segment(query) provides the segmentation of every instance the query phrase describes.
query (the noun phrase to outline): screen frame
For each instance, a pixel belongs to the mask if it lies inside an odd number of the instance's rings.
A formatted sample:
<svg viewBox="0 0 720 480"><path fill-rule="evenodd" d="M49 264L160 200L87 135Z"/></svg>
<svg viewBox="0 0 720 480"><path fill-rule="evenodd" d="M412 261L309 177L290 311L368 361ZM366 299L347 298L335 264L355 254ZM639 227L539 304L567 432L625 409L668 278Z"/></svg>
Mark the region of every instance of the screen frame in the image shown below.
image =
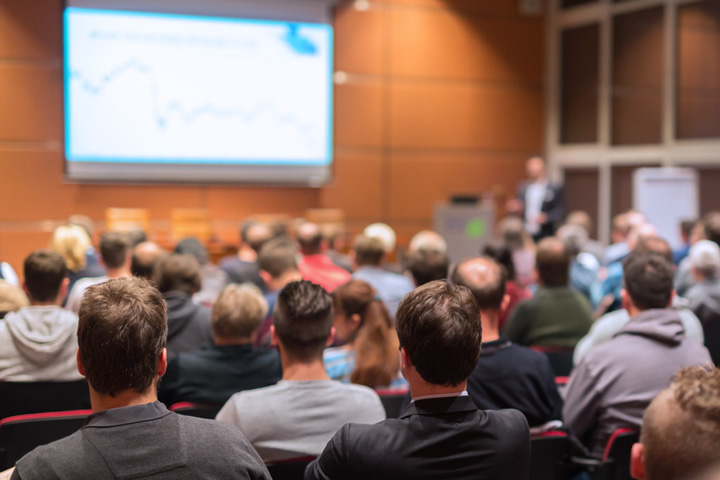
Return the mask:
<svg viewBox="0 0 720 480"><path fill-rule="evenodd" d="M183 184L194 183L226 185L283 186L307 186L317 188L329 183L333 179L334 163L334 30L331 23L327 22L243 16L228 14L177 13L154 9L133 10L110 6L83 6L67 5L71 0L64 0L62 8L63 50L62 66L63 86L63 140L62 145L64 178L71 182L107 184ZM69 122L69 90L68 35L67 16L70 9L149 15L170 16L227 21L237 20L255 23L290 23L311 24L324 27L328 36L328 51L327 55L328 77L326 158L322 162L300 165L290 160L279 160L269 164L255 163L249 159L239 159L235 161L226 161L195 163L187 159L163 159L156 162L146 159L136 162L124 160L120 161L105 157L93 161L83 160L78 161L69 158L70 127Z"/></svg>

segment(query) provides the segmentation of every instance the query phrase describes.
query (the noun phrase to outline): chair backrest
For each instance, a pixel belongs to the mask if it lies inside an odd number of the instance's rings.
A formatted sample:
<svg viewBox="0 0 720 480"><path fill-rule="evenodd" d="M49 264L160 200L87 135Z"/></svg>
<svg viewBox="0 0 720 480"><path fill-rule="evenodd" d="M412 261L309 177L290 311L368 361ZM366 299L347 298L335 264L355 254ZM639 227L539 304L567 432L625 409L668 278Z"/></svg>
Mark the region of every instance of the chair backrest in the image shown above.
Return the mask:
<svg viewBox="0 0 720 480"><path fill-rule="evenodd" d="M409 388L402 388L400 389L387 389L375 390L379 396L386 413L386 418L398 418L402 412L403 408L409 401Z"/></svg>
<svg viewBox="0 0 720 480"><path fill-rule="evenodd" d="M530 480L558 480L566 478L565 473L567 461L570 451L570 440L566 432L557 430L553 430L536 435L531 438L530 476Z"/></svg>
<svg viewBox="0 0 720 480"><path fill-rule="evenodd" d="M9 417L0 421L0 467L0 471L10 468L23 456L39 446L61 439L74 433L84 425L87 416L91 414L92 410L77 410L62 412L50 412Z"/></svg>
<svg viewBox="0 0 720 480"><path fill-rule="evenodd" d="M215 419L215 418L222 407L222 405L196 403L190 402L179 402L170 406L168 409L179 414L201 418L210 419Z"/></svg>
<svg viewBox="0 0 720 480"><path fill-rule="evenodd" d="M607 442L603 457L603 466L600 478L604 480L631 480L630 471L630 460L632 447L639 439L639 431L628 428L622 428L615 431L611 436Z"/></svg>
<svg viewBox="0 0 720 480"><path fill-rule="evenodd" d="M535 351L545 354L549 361L555 376L558 377L569 376L573 366L573 354L574 348L562 347L553 347L536 345L529 347Z"/></svg>
<svg viewBox="0 0 720 480"><path fill-rule="evenodd" d="M130 232L137 229L141 229L145 232L150 232L150 214L148 209L142 208L106 208L106 231Z"/></svg>
<svg viewBox="0 0 720 480"><path fill-rule="evenodd" d="M171 211L171 231L173 241L177 242L186 237L195 237L202 243L206 243L210 240L211 232L211 228L210 217L208 211L204 209L175 209Z"/></svg>
<svg viewBox="0 0 720 480"><path fill-rule="evenodd" d="M308 464L313 461L316 457L311 456L292 459L271 463L267 465L268 470L273 480L302 480L304 477L304 471Z"/></svg>
<svg viewBox="0 0 720 480"><path fill-rule="evenodd" d="M0 419L16 415L39 413L43 412L86 409L91 408L88 386L85 380L68 382L0 382Z"/></svg>

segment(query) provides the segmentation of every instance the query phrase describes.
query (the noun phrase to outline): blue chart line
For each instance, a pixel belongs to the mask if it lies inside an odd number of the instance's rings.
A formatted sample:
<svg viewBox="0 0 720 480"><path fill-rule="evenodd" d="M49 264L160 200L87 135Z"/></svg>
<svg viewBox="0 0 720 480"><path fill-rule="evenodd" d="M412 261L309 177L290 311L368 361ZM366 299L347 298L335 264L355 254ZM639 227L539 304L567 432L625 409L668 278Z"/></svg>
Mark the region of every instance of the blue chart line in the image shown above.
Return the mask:
<svg viewBox="0 0 720 480"><path fill-rule="evenodd" d="M270 102L266 101L254 107L246 109L235 107L223 107L210 102L188 109L180 100L171 100L162 105L151 66L143 63L136 59L132 59L119 65L100 77L100 81L94 82L83 76L77 69L70 69L69 81L77 81L85 92L97 96L102 95L104 90L122 76L132 72L138 73L146 77L153 100L153 108L154 121L159 129L164 129L170 121L171 116L178 117L186 124L190 124L197 119L206 115L220 119L237 119L248 124L264 113L268 113L279 123L292 126L298 133L302 134L309 145L314 145L315 141L307 133L313 130L313 125L302 121L295 116L280 111Z"/></svg>

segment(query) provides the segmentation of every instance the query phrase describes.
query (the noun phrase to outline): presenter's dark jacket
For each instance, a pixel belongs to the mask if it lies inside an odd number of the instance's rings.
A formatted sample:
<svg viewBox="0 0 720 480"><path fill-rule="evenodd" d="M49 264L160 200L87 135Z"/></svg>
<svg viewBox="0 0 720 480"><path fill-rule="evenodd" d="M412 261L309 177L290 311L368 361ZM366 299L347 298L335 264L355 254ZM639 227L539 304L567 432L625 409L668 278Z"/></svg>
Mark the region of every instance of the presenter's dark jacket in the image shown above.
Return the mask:
<svg viewBox="0 0 720 480"><path fill-rule="evenodd" d="M236 427L219 422L176 414L167 410L160 402L110 409L91 414L81 429L68 437L37 448L17 462L12 480L103 479L151 479L158 480L203 479L212 480L227 479L270 480L270 475L254 448Z"/></svg>
<svg viewBox="0 0 720 480"><path fill-rule="evenodd" d="M565 218L566 213L563 187L549 181L541 208L541 212L546 214L547 218L546 222L540 226L540 232L534 237L541 238L549 236L553 236L557 228L561 225ZM527 208L526 191L531 182L523 182L519 187L517 193L517 199L521 200Z"/></svg>
<svg viewBox="0 0 720 480"><path fill-rule="evenodd" d="M224 346L212 345L198 352L190 353L180 353L169 363L166 374L162 377L158 394L160 400L169 406L178 402L191 402L223 405L236 392L273 385L281 379L282 371L279 354L276 350L259 350L250 345L228 345Z"/></svg>
<svg viewBox="0 0 720 480"><path fill-rule="evenodd" d="M527 480L529 475L530 436L527 422L523 414L515 410L484 411L478 409L468 396L419 400L410 404L400 419L389 419L374 425L347 424L336 433L318 459L309 464L305 472L305 480L341 479L345 480L378 478L399 480L446 479L501 480Z"/></svg>

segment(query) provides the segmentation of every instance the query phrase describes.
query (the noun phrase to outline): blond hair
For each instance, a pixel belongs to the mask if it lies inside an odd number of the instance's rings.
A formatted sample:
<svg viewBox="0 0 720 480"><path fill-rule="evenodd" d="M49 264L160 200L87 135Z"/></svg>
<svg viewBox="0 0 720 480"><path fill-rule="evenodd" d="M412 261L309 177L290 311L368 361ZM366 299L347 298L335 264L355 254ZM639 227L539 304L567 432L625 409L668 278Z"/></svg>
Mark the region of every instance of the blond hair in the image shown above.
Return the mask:
<svg viewBox="0 0 720 480"><path fill-rule="evenodd" d="M90 238L82 227L75 225L64 225L59 227L54 231L50 247L50 249L57 252L64 258L69 270L76 272L85 268L86 264L86 252L91 244Z"/></svg>
<svg viewBox="0 0 720 480"><path fill-rule="evenodd" d="M212 328L215 335L222 338L243 338L250 337L252 333L260 327L268 312L268 304L261 292L255 285L245 283L240 285L230 284L221 292L212 308Z"/></svg>

